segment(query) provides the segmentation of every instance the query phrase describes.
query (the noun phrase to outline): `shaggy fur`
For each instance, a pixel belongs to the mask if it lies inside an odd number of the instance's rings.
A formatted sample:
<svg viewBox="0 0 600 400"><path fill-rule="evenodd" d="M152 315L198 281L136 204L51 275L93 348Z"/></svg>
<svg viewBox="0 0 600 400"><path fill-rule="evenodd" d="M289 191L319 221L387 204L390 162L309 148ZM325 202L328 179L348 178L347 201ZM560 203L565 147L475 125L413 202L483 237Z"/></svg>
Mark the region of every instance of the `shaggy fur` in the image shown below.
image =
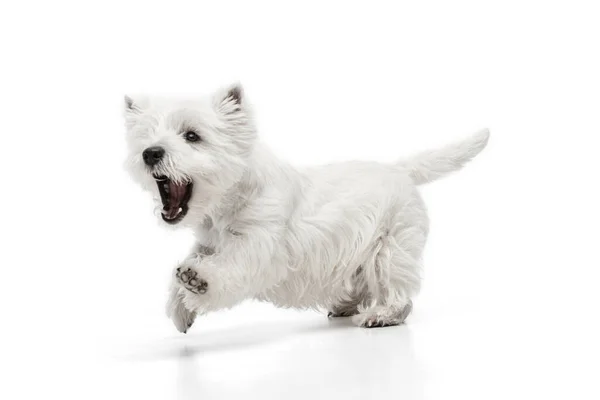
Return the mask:
<svg viewBox="0 0 600 400"><path fill-rule="evenodd" d="M402 323L412 308L412 298L419 292L422 254L428 232L428 217L417 186L434 180L460 168L484 148L489 138L488 130L482 131L461 142L390 164L371 162L348 162L300 170L276 158L258 139L251 111L241 86L236 84L200 100L126 97L125 112L129 153L127 165L135 181L152 194L160 206L159 194L154 176L165 176L175 182L194 182L188 211L178 225L191 228L196 238L196 244L187 258L174 270L167 310L179 331L186 332L197 315L233 306L248 298L268 301L280 307L328 309L331 316L352 316L357 325L365 327L393 325ZM164 158L151 168L143 163L142 151L152 146L161 146L165 151ZM202 138L196 142L186 142L185 133L191 130Z"/></svg>

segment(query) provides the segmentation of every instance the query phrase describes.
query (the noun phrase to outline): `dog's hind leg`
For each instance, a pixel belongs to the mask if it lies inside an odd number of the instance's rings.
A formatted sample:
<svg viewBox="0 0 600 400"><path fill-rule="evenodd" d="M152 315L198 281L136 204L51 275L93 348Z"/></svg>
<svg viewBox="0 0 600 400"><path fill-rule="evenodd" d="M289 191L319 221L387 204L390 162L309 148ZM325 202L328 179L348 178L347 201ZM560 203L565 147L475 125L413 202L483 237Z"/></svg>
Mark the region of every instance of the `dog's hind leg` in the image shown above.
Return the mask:
<svg viewBox="0 0 600 400"><path fill-rule="evenodd" d="M367 262L363 263L363 270L360 279L368 291L369 301L361 304L359 308L360 313L354 316L352 320L358 326L368 328L390 326L401 324L408 316L412 310L412 297L416 295L420 288L420 272L421 268L420 255L425 242L426 230L422 230L420 225L408 226L404 224L398 224L390 231L378 238L374 244Z"/></svg>
<svg viewBox="0 0 600 400"><path fill-rule="evenodd" d="M350 317L359 313L359 306L366 303L368 300L368 292L360 284L359 280L362 273L362 266L359 266L356 271L352 275L350 279L352 288L348 290L347 294L329 307L328 318L344 317Z"/></svg>

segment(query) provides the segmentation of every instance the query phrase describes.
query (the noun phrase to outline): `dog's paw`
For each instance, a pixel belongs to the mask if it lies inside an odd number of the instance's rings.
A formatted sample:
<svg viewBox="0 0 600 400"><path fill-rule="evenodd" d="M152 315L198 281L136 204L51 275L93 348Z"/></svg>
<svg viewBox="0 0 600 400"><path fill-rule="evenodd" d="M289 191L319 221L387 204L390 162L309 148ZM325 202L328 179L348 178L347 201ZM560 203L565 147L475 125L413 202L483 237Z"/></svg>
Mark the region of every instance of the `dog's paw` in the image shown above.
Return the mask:
<svg viewBox="0 0 600 400"><path fill-rule="evenodd" d="M403 307L393 306L378 306L352 317L352 321L359 327L370 328L393 326L402 324L411 312L413 306L412 301L409 300Z"/></svg>
<svg viewBox="0 0 600 400"><path fill-rule="evenodd" d="M350 317L355 315L359 313L356 303L343 303L332 307L328 313L327 317L330 318L346 317Z"/></svg>
<svg viewBox="0 0 600 400"><path fill-rule="evenodd" d="M170 317L178 331L183 333L187 333L188 329L192 326L196 317L196 312L191 312L185 308L183 304L180 304L177 309L175 313L173 313Z"/></svg>
<svg viewBox="0 0 600 400"><path fill-rule="evenodd" d="M357 326L367 328L371 328L391 326L397 325L400 323L384 319L376 315L369 315L367 316L357 316L352 320Z"/></svg>
<svg viewBox="0 0 600 400"><path fill-rule="evenodd" d="M355 315L358 314L358 310L343 310L339 311L332 311L328 312L327 317L329 318L333 318L350 317Z"/></svg>
<svg viewBox="0 0 600 400"><path fill-rule="evenodd" d="M166 305L166 314L173 322L177 330L185 334L190 327L191 327L196 317L196 312L190 311L184 306L183 302L185 289L184 289L177 285L173 285L171 288L169 298Z"/></svg>
<svg viewBox="0 0 600 400"><path fill-rule="evenodd" d="M190 267L180 266L176 270L175 278L180 285L189 291L196 294L205 294L208 290L208 282L198 276L198 273Z"/></svg>

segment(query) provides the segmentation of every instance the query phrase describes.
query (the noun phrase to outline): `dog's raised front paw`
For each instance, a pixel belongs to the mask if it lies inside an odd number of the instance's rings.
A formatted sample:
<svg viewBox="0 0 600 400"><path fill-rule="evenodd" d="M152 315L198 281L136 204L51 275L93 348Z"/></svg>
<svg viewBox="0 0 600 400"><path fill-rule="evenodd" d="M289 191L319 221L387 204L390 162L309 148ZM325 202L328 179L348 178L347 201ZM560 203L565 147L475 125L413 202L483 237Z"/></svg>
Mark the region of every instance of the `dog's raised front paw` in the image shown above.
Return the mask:
<svg viewBox="0 0 600 400"><path fill-rule="evenodd" d="M178 267L176 270L176 278L180 285L191 292L197 294L205 294L208 289L208 283L204 280L198 277L198 273L191 268L187 267Z"/></svg>

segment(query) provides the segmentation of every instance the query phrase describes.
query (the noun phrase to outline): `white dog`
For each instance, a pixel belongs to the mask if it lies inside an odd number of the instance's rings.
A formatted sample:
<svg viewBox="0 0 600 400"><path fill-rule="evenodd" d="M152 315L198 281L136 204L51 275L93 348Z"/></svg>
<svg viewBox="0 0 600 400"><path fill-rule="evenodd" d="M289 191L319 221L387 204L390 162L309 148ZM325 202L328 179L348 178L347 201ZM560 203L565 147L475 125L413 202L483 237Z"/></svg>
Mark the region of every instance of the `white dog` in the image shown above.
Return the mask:
<svg viewBox="0 0 600 400"><path fill-rule="evenodd" d="M135 180L155 196L165 223L189 227L195 234L196 244L190 255L175 269L167 309L178 330L186 332L198 314L233 306L248 298L269 301L280 307L327 309L330 316L352 316L355 323L363 328L401 324L413 308L411 299L419 292L422 253L428 232L428 216L417 187L459 169L485 147L490 133L485 130L464 141L389 165L372 162L349 162L299 170L276 158L258 139L251 111L241 85L235 84L206 98L193 100L148 98L125 99L128 149L128 168Z"/></svg>

